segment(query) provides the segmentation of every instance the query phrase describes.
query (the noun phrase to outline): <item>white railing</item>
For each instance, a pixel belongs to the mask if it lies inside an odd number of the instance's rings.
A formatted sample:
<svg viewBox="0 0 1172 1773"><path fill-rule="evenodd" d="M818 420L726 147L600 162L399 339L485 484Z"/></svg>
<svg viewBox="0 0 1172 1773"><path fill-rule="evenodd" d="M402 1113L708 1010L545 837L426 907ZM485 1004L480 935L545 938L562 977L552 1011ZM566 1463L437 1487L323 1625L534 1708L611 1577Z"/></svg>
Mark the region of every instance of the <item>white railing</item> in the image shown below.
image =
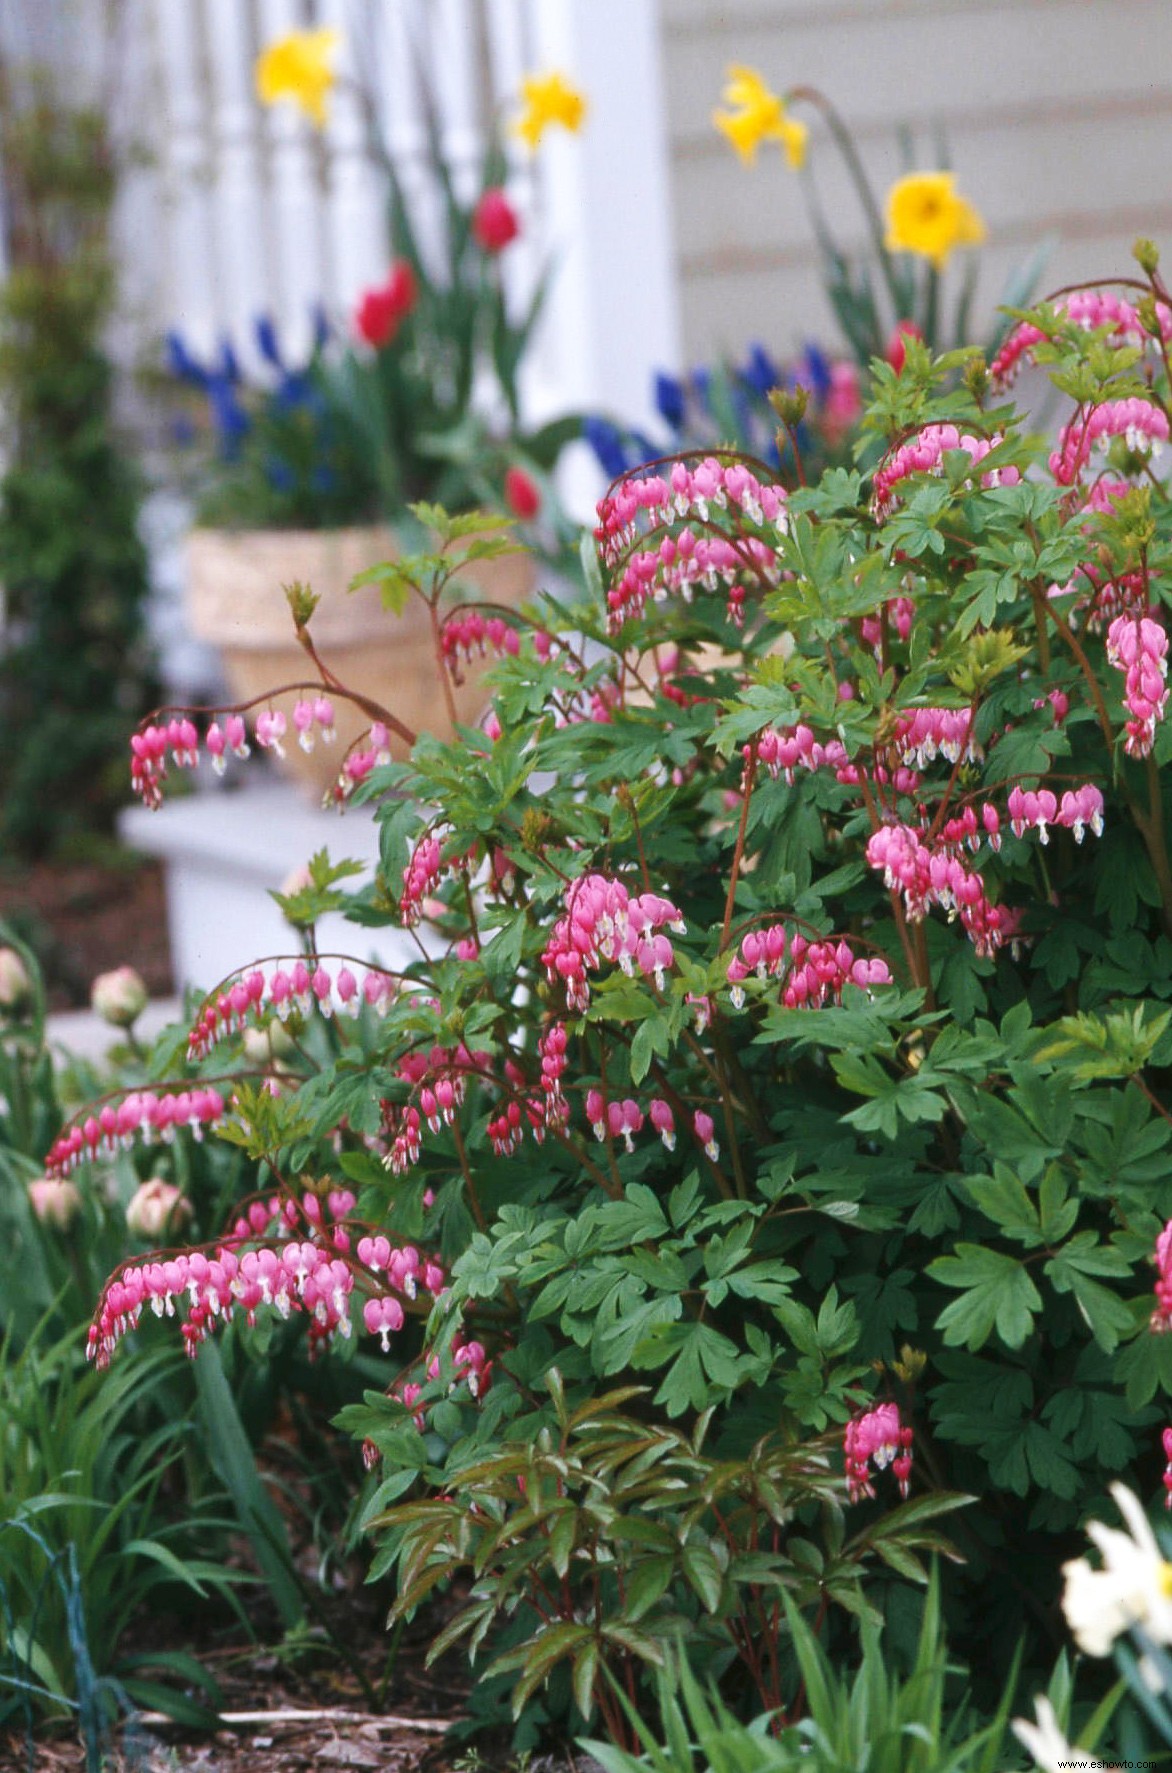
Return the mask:
<svg viewBox="0 0 1172 1773"><path fill-rule="evenodd" d="M388 253L384 180L370 134L371 119L406 191L422 246L436 248L442 210L429 172L419 69L433 94L444 153L463 192L473 189L490 126L507 116L525 72L560 67L586 92L591 109L579 138L552 131L536 157L505 132L510 193L525 229L502 261L517 305L526 300L544 263L555 267L543 328L526 367L523 396L529 418L590 407L645 421L653 368L679 366L679 300L671 226L667 133L662 95L658 0L0 0L0 46L14 66L31 57L56 66L64 91L107 96L116 140L131 151L116 222L125 313L114 340L120 361L157 361L163 333L177 327L197 353L213 354L225 337L255 362L255 320L269 313L294 357L307 343L315 303L343 319L361 290L385 274ZM260 46L291 28L335 23L344 34L344 77L321 136L290 105L261 110L253 86L253 62Z"/></svg>
<svg viewBox="0 0 1172 1773"><path fill-rule="evenodd" d="M256 316L271 313L294 352L304 347L317 301L338 316L386 269L385 189L369 133L372 121L405 189L424 250L435 248L442 215L429 173L420 70L433 97L444 154L462 193L474 189L488 132L517 92L524 72L557 65L587 91L592 111L581 138L550 137L535 160L506 133L510 193L525 221L525 234L504 260L518 304L532 289L541 264L552 258L557 265L545 324L530 367L527 404L535 415L572 405L600 405L641 417L652 366L678 361L678 320L655 0L130 0L145 11L153 75L150 138L159 203L148 212L152 235L132 247L158 257L152 304L158 333L175 324L197 351L213 351L225 335L248 355ZM344 35L343 77L321 136L288 105L262 112L252 88L256 49L291 28L336 23Z"/></svg>

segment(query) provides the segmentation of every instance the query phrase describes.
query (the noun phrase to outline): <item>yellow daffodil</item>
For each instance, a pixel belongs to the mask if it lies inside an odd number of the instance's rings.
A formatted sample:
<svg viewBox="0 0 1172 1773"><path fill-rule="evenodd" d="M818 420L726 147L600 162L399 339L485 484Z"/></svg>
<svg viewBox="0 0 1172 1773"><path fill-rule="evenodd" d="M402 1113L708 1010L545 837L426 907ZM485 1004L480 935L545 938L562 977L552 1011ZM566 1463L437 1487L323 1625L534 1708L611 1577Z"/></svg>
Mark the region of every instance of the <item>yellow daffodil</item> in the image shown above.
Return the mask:
<svg viewBox="0 0 1172 1773"><path fill-rule="evenodd" d="M553 71L546 74L525 76L522 81L523 110L513 125L513 132L520 136L534 152L548 128L558 125L575 134L581 129L586 114L587 102L583 94L568 82L560 72Z"/></svg>
<svg viewBox="0 0 1172 1773"><path fill-rule="evenodd" d="M956 192L954 175L942 172L911 173L897 181L888 193L886 204L887 235L885 243L889 251L914 253L929 259L938 270L943 268L952 252L959 246L980 244L986 237L985 224L977 211Z"/></svg>
<svg viewBox="0 0 1172 1773"><path fill-rule="evenodd" d="M804 163L808 133L806 126L788 114L783 100L767 86L759 73L745 66L735 65L728 69L722 98L731 109L713 111L713 123L728 139L745 164L754 164L758 147L763 141L776 142L783 148L790 166L798 170Z"/></svg>
<svg viewBox="0 0 1172 1773"><path fill-rule="evenodd" d="M268 105L287 99L297 103L317 129L324 128L327 120L326 98L336 82L335 59L341 44L341 32L329 27L315 30L295 31L271 43L258 57L255 69L256 91L261 102Z"/></svg>

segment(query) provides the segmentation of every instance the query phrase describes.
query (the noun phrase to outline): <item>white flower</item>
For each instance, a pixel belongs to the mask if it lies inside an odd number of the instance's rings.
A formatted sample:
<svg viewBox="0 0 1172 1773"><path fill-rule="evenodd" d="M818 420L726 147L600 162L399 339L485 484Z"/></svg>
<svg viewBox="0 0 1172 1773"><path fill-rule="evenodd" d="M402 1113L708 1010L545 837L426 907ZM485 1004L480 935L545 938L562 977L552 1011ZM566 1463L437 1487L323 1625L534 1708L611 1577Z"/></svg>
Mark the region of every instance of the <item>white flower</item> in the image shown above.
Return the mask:
<svg viewBox="0 0 1172 1773"><path fill-rule="evenodd" d="M91 1006L98 1016L113 1026L125 1028L131 1027L147 1005L148 995L146 985L135 969L129 966L123 966L99 976L93 982L91 993Z"/></svg>
<svg viewBox="0 0 1172 1773"><path fill-rule="evenodd" d="M13 1013L23 1008L32 995L32 983L24 963L17 951L4 946L0 951L0 1013Z"/></svg>
<svg viewBox="0 0 1172 1773"><path fill-rule="evenodd" d="M1092 1521L1086 1530L1102 1556L1102 1568L1094 1569L1085 1558L1065 1564L1064 1614L1079 1647L1092 1656L1104 1657L1110 1654L1116 1639L1137 1624L1157 1643L1172 1644L1172 1565L1163 1558L1138 1497L1118 1483L1110 1491L1130 1531L1124 1532Z"/></svg>
<svg viewBox="0 0 1172 1773"><path fill-rule="evenodd" d="M81 1209L81 1196L75 1184L65 1179L46 1176L30 1182L28 1186L28 1196L34 1212L40 1222L64 1231L70 1228Z"/></svg>
<svg viewBox="0 0 1172 1773"><path fill-rule="evenodd" d="M179 1188L160 1177L153 1177L140 1185L125 1209L127 1227L135 1236L148 1240L158 1240L167 1232L178 1228L191 1219L191 1207Z"/></svg>
<svg viewBox="0 0 1172 1773"><path fill-rule="evenodd" d="M1043 1773L1058 1773L1076 1763L1073 1751L1060 1729L1053 1707L1049 1699L1043 1696L1035 1700L1036 1724L1024 1719L1013 1719L1012 1729Z"/></svg>

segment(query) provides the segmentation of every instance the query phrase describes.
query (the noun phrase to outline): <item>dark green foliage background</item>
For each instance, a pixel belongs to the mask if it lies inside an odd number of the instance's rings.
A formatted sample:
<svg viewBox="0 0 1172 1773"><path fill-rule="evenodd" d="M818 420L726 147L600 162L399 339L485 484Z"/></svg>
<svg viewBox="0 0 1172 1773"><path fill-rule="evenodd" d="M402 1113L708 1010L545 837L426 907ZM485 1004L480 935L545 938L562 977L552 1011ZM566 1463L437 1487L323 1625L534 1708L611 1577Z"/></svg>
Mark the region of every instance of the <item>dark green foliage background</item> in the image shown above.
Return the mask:
<svg viewBox="0 0 1172 1773"><path fill-rule="evenodd" d="M72 113L50 94L42 92L26 103L5 105L2 143L10 196L10 276L0 295L0 400L7 426L8 467L0 484L0 577L6 597L6 647L0 662L0 841L9 853L38 854L109 826L122 794L128 736L147 704L150 671L142 633L148 567L137 524L141 486L111 417L111 369L102 344L114 297L104 232L115 181L102 125L88 113Z"/></svg>

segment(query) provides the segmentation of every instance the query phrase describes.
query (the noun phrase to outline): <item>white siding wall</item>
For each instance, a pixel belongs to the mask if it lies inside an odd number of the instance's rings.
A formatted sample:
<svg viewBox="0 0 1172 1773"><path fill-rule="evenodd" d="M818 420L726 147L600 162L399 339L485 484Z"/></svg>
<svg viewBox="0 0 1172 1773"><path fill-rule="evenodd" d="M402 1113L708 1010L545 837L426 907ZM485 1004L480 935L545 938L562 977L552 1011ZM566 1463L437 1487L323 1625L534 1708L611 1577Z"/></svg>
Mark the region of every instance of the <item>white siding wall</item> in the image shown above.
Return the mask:
<svg viewBox="0 0 1172 1773"><path fill-rule="evenodd" d="M758 337L784 352L808 336L833 339L833 320L821 295L814 244L798 181L775 150L761 151L756 168L745 169L710 122L728 62L755 65L778 90L802 83L820 87L850 124L879 194L903 169L897 130L910 125L919 167L940 165L937 144L943 131L960 188L986 217L991 236L982 258L980 316L990 318L1011 269L1049 232L1059 237L1044 286L1130 270L1130 242L1142 231L1172 250L1172 5L1166 0L720 0L664 0L665 61L684 336L690 362ZM815 125L810 156L821 193L844 243L862 240L861 220L830 141Z"/></svg>

